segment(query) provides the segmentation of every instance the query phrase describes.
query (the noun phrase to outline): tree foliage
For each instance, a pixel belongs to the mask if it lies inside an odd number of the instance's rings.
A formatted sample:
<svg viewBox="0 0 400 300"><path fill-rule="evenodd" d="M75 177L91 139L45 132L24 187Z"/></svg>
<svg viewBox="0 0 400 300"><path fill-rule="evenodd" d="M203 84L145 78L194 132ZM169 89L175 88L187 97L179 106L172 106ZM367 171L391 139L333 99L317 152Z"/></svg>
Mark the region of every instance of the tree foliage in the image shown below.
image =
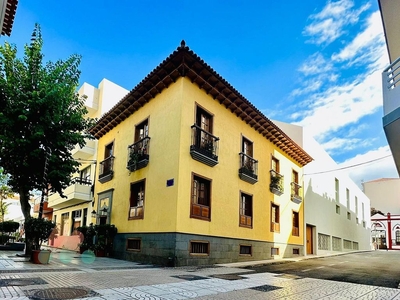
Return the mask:
<svg viewBox="0 0 400 300"><path fill-rule="evenodd" d="M51 192L57 192L62 196L62 191L70 184L73 172L78 171L79 163L72 158L71 151L77 144L83 147L85 143L84 138L91 138L86 131L93 125L93 120L84 117L87 111L84 105L84 99L79 97L76 91L79 83L80 72L78 68L82 57L78 55L72 55L65 60L44 63L42 50L43 41L39 25L35 25L30 44L25 44L23 59L18 58L16 46L6 42L0 48L0 164L10 176L8 184L16 192L20 194L21 209L26 219L30 218L29 194L33 189L42 190L49 187ZM45 172L46 155L48 159L47 172Z"/></svg>

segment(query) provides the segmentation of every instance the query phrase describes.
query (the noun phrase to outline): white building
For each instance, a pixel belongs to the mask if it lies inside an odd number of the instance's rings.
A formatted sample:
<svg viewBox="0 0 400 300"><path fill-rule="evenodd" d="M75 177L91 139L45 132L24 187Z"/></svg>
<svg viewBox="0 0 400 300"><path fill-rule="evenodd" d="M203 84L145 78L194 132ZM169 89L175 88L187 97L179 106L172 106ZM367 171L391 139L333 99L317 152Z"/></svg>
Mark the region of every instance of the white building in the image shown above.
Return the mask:
<svg viewBox="0 0 400 300"><path fill-rule="evenodd" d="M362 183L365 194L371 199L371 207L379 212L371 216L372 240L378 249L393 249L400 250L400 178L382 178L380 179L374 180Z"/></svg>
<svg viewBox="0 0 400 300"><path fill-rule="evenodd" d="M72 184L63 191L66 198L61 198L58 193L53 194L48 196L48 203L45 203L44 209L48 212L47 218L52 219L57 223L59 234L52 245L58 248L63 248L72 250L76 250L80 241L78 233L75 228L90 223L93 208L92 203L94 199L93 191L94 191L97 150L97 139L87 139L86 144L82 149L78 144L72 151L73 158L81 163L80 170L74 179ZM79 95L86 95L85 105L88 111L87 118L99 118L111 108L129 92L129 91L104 78L99 84L97 88L85 82L78 91ZM50 215L52 210L52 216Z"/></svg>
<svg viewBox="0 0 400 300"><path fill-rule="evenodd" d="M283 130L315 160L308 164L303 169L304 178L303 179L305 214L304 214L306 234L306 255L318 255L336 252L342 252L356 250L371 250L370 232L371 228L370 213L370 200L350 178L344 170L340 171L337 164L314 138L303 127L276 121L273 121Z"/></svg>

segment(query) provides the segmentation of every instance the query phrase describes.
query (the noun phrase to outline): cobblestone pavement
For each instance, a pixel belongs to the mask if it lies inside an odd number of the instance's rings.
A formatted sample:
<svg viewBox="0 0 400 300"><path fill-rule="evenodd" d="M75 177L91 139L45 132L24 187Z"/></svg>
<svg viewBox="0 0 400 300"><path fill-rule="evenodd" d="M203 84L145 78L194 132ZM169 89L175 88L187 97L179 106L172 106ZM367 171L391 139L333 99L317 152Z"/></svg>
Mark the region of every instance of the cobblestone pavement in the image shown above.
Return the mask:
<svg viewBox="0 0 400 300"><path fill-rule="evenodd" d="M284 274L262 273L255 273L238 267L220 266L205 268L186 267L178 268L162 268L131 262L107 258L98 258L88 255L82 255L67 251L53 251L49 265L40 265L29 263L26 259L15 256L15 252L9 251L0 251L0 299L41 300L82 299L91 300L158 299L162 300L173 299L311 299L400 299L400 289L395 289L299 277Z"/></svg>

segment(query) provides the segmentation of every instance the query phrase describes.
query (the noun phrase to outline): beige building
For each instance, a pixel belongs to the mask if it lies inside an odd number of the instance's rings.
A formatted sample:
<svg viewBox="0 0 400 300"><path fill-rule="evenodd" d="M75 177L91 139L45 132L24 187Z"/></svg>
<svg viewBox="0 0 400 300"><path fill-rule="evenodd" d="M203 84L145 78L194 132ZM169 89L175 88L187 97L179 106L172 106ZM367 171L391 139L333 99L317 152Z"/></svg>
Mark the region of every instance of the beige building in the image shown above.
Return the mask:
<svg viewBox="0 0 400 300"><path fill-rule="evenodd" d="M80 172L76 174L72 184L64 190L65 198L59 197L61 196L57 193L48 196L48 203L43 204L46 211L53 211L52 219L57 223L59 233L58 238L54 240L53 246L66 249L76 250L80 241L78 233L75 228L83 225L87 225L91 223L91 212L93 211L94 189L96 172L97 140L93 139L86 139L86 145L81 149L78 144L72 151L73 158L81 163ZM79 95L86 97L85 105L88 111L87 118L99 118L103 115L120 99L128 93L128 90L121 87L106 79L103 79L97 88L85 82L78 91Z"/></svg>

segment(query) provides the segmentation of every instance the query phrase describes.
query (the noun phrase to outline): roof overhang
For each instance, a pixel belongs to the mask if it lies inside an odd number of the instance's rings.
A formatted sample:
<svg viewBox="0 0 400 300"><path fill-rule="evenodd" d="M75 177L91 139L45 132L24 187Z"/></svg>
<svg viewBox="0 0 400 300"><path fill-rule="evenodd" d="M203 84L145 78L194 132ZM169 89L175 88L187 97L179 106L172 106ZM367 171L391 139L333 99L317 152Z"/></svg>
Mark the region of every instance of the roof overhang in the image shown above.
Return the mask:
<svg viewBox="0 0 400 300"><path fill-rule="evenodd" d="M100 138L143 106L170 85L176 81L181 77L187 77L213 98L232 112L286 153L301 165L303 166L312 161L312 158L299 146L292 140L277 126L265 116L223 78L192 51L186 46L183 40L181 45L121 100L108 112L99 119L95 126L90 129L90 133L97 138Z"/></svg>
<svg viewBox="0 0 400 300"><path fill-rule="evenodd" d="M12 28L14 21L16 11L18 2L18 0L0 0L0 16L1 34L4 35L10 36Z"/></svg>

